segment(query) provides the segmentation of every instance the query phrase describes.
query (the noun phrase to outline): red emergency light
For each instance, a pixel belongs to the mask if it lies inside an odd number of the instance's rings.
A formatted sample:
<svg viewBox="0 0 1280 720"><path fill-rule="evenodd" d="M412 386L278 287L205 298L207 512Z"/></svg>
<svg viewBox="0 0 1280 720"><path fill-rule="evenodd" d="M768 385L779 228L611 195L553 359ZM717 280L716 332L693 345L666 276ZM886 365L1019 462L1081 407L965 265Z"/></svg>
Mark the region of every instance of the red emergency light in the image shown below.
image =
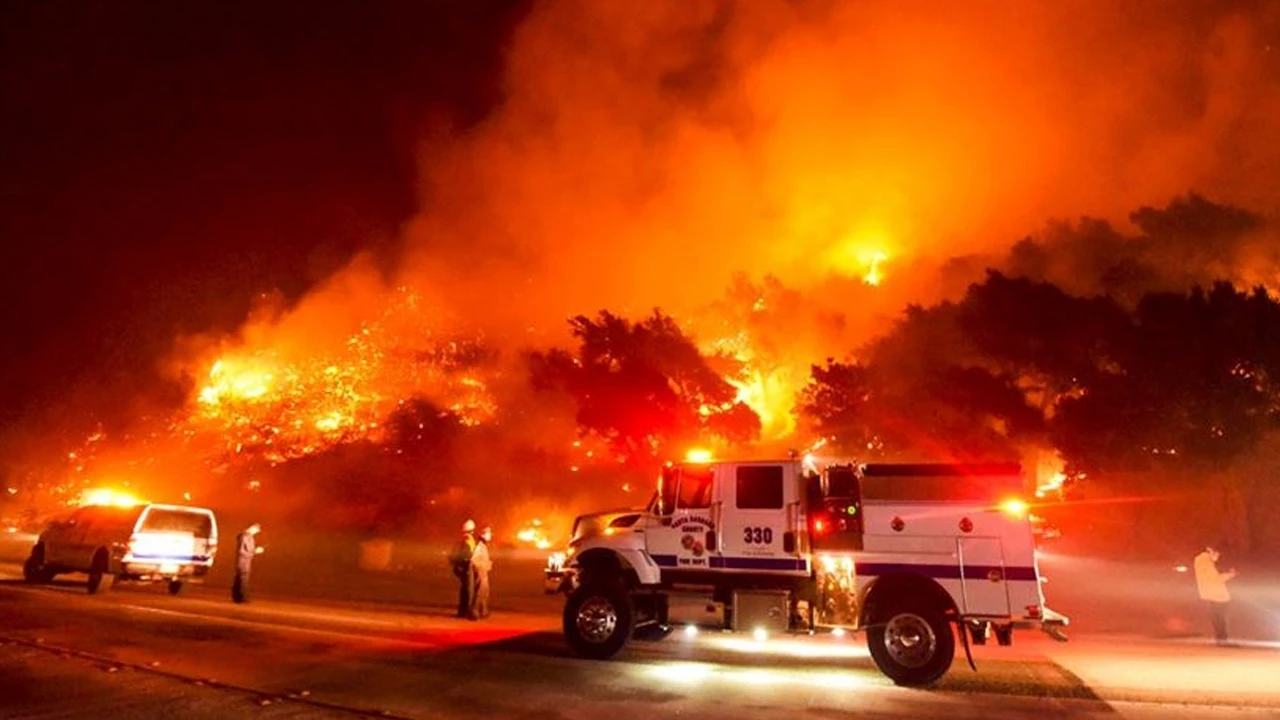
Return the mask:
<svg viewBox="0 0 1280 720"><path fill-rule="evenodd" d="M812 515L810 519L810 532L813 537L821 537L827 535L835 528L829 513L821 512Z"/></svg>

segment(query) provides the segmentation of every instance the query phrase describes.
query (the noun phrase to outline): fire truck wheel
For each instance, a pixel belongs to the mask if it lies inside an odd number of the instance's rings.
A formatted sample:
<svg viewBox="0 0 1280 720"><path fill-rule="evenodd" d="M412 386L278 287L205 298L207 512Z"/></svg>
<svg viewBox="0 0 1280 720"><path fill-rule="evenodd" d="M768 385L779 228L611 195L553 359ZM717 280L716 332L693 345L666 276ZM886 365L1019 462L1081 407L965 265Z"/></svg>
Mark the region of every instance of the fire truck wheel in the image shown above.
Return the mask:
<svg viewBox="0 0 1280 720"><path fill-rule="evenodd" d="M949 669L955 655L955 639L950 626L942 612L933 608L906 606L890 611L884 615L884 620L869 627L867 634L869 650L879 669L897 684L904 686L928 686L940 679Z"/></svg>
<svg viewBox="0 0 1280 720"><path fill-rule="evenodd" d="M168 584L168 590L169 594L175 596L180 594L184 587L184 582L180 580L171 580Z"/></svg>
<svg viewBox="0 0 1280 720"><path fill-rule="evenodd" d="M564 633L570 647L578 656L596 659L607 659L617 654L626 645L632 634L634 617L631 599L624 586L619 582L588 582L575 589L566 602L563 618Z"/></svg>

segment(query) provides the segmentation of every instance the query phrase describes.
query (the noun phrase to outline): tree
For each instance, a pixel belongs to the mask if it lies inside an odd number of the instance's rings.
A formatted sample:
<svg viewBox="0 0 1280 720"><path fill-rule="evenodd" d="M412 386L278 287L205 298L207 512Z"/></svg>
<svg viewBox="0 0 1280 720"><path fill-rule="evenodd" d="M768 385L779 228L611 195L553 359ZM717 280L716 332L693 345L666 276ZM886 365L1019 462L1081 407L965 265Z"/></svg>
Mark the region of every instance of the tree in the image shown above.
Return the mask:
<svg viewBox="0 0 1280 720"><path fill-rule="evenodd" d="M594 319L581 315L570 320L572 334L579 342L576 350L553 349L532 354L529 359L530 376L536 390L565 392L575 400L577 425L584 431L596 433L608 440L616 452L631 460L656 456L665 446L679 442L695 442L710 436L734 443L757 438L761 421L751 409L736 400L737 391L714 367L673 319L656 310L650 317L634 323L604 310Z"/></svg>
<svg viewBox="0 0 1280 720"><path fill-rule="evenodd" d="M1172 462L1205 470L1219 469L1253 448L1280 418L1280 388L1274 381L1280 374L1280 307L1261 289L1245 294L1227 283L1216 283L1208 293L1197 287L1189 293L1150 293L1137 306L1128 350L1117 371L1095 382L1089 392L1066 401L1053 431L1054 441L1083 469L1144 469Z"/></svg>
<svg viewBox="0 0 1280 720"><path fill-rule="evenodd" d="M811 430L832 442L836 447L864 458L895 456L938 460L975 461L1016 457L1015 441L1022 435L1042 432L1040 413L1026 404L1023 394L1009 378L995 375L981 368L941 365L922 376L902 376L899 365L869 366L858 363L841 363L829 359L825 366L813 366L810 381L799 395L798 412Z"/></svg>
<svg viewBox="0 0 1280 720"><path fill-rule="evenodd" d="M872 406L872 386L869 372L864 365L854 362L838 362L828 357L825 365L812 365L810 380L800 392L797 402L797 413L811 432L847 450L875 454L883 443L876 430Z"/></svg>
<svg viewBox="0 0 1280 720"><path fill-rule="evenodd" d="M972 285L957 309L956 321L973 353L971 362L984 365L1013 380L1025 393L1029 401L1049 417L1063 398L1084 389L1099 373L1118 364L1131 331L1131 321L1120 306L1106 297L1082 298L1069 295L1055 285L1007 276L990 270L985 282Z"/></svg>

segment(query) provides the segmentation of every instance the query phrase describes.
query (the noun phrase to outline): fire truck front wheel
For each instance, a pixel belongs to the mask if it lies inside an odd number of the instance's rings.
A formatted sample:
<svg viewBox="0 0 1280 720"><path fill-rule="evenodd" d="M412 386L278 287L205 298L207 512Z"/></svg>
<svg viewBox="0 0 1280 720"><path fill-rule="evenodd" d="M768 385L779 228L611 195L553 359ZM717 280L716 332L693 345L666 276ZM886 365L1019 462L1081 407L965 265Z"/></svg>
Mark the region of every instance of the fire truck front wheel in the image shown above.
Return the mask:
<svg viewBox="0 0 1280 720"><path fill-rule="evenodd" d="M571 593L566 604L563 617L564 634L570 647L578 656L596 659L607 659L621 651L631 637L634 625L634 614L630 596L622 582L589 582L580 586Z"/></svg>
<svg viewBox="0 0 1280 720"><path fill-rule="evenodd" d="M893 609L883 615L881 621L872 624L867 631L869 651L880 670L897 684L904 686L928 686L940 679L949 669L955 655L955 639L949 624L942 611L927 607L906 606Z"/></svg>

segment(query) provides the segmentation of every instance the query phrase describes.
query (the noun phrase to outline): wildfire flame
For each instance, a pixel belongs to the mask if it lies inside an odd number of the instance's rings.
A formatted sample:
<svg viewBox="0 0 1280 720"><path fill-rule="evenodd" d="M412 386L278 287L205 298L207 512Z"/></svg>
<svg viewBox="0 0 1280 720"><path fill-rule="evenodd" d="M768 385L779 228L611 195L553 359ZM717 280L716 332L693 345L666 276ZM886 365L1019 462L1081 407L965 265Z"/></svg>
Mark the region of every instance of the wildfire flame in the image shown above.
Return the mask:
<svg viewBox="0 0 1280 720"><path fill-rule="evenodd" d="M868 268L862 278L866 284L873 286L879 286L883 279L883 273L881 269L881 264L889 258L886 253L879 251L874 251L867 256L865 261Z"/></svg>
<svg viewBox="0 0 1280 720"><path fill-rule="evenodd" d="M540 550L548 549L553 545L547 535L540 519L535 518L531 520L528 526L520 530L516 534L516 539L522 543L533 546Z"/></svg>
<svg viewBox="0 0 1280 720"><path fill-rule="evenodd" d="M797 392L802 383L796 381L796 369L767 362L754 348L747 332L740 332L732 336L714 339L703 347L705 352L727 356L740 363L742 369L740 373L728 375L726 379L737 391L735 401L744 403L757 414L761 422L762 436L767 439L775 439L787 437L793 433L796 425L792 410Z"/></svg>
<svg viewBox="0 0 1280 720"><path fill-rule="evenodd" d="M477 425L490 419L497 409L477 361L478 345L440 337L431 310L402 288L382 316L364 324L337 349L323 354L288 359L273 347L241 348L218 357L209 368L205 385L198 392L191 413L178 424L180 434L220 437L227 453L234 455L256 450L273 463L308 455L336 444L358 440L384 440L386 419L413 397L426 397L457 414L462 424Z"/></svg>

